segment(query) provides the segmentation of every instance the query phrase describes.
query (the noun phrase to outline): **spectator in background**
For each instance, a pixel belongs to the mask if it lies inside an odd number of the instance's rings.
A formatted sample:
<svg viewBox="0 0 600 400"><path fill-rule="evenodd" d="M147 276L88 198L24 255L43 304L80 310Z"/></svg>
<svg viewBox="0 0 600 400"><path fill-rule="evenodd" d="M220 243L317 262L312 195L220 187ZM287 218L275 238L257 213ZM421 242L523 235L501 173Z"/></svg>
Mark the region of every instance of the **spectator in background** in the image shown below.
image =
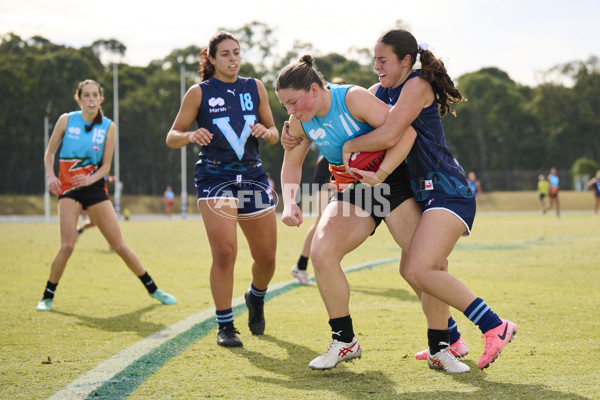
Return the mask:
<svg viewBox="0 0 600 400"><path fill-rule="evenodd" d="M559 219L560 217L560 213L559 190L559 179L556 168L552 167L548 176L549 186L549 203L548 210L552 209L555 203L556 207L556 214Z"/></svg>
<svg viewBox="0 0 600 400"><path fill-rule="evenodd" d="M165 214L170 218L172 218L174 206L174 201L175 195L171 186L169 185L168 185L164 193L163 198L164 196L165 210Z"/></svg>
<svg viewBox="0 0 600 400"><path fill-rule="evenodd" d="M588 188L594 192L595 200L594 213L594 217L598 217L600 205L600 170L598 170L594 178L590 179L587 183Z"/></svg>
<svg viewBox="0 0 600 400"><path fill-rule="evenodd" d="M472 192L475 198L477 202L483 194L480 182L477 178L475 172L471 170L468 174L468 183L469 187Z"/></svg>
<svg viewBox="0 0 600 400"><path fill-rule="evenodd" d="M539 197L540 202L542 209L542 216L543 214L544 216L548 209L548 203L546 199L546 196L548 196L549 190L549 183L546 179L546 177L542 174L541 173L538 177L538 182L537 186Z"/></svg>

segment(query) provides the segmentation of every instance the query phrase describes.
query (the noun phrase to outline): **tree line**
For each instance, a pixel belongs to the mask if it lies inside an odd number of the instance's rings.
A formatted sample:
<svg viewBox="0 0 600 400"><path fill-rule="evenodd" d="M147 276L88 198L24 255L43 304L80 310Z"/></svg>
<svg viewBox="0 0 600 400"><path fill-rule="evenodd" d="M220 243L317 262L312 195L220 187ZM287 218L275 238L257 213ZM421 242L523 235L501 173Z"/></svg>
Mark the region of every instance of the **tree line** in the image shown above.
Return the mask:
<svg viewBox="0 0 600 400"><path fill-rule="evenodd" d="M53 124L63 112L79 109L73 97L77 84L87 78L95 79L106 89L103 113L113 119L113 65L117 63L118 75L120 171L124 194L161 195L167 184L180 191L180 151L168 148L164 140L180 105L180 66L184 67L185 89L199 81L197 55L203 46L192 46L174 50L163 59L155 60L145 67L131 66L121 61L126 51L125 45L113 39L101 39L78 49L52 43L39 35L24 40L11 32L1 37L0 46L0 163L0 194L41 194L44 190L44 116ZM566 188L570 188L570 172L594 174L600 160L600 65L597 56L591 56L586 60L569 62L546 71L544 83L531 87L517 84L505 71L492 67L464 74L456 79L457 86L468 100L454 106L457 116L443 116L448 144L466 170L475 170L486 190L507 190L534 189L538 173L547 173L551 166L558 168ZM283 67L305 53L314 54L317 66L327 79L342 77L347 82L369 88L377 80L372 68L371 49L352 49L344 54L318 54L310 44L298 42L284 55L271 53L277 44L273 31L264 23L252 22L233 32L240 40L244 56L240 75L260 78L267 88L276 124L280 128L288 117L273 90L275 78ZM265 146L260 149L265 167L278 183L283 153L281 145ZM196 145L188 145L186 151L188 160L187 191L194 194L193 168L199 149ZM316 156L311 152L303 170L304 181L310 181Z"/></svg>

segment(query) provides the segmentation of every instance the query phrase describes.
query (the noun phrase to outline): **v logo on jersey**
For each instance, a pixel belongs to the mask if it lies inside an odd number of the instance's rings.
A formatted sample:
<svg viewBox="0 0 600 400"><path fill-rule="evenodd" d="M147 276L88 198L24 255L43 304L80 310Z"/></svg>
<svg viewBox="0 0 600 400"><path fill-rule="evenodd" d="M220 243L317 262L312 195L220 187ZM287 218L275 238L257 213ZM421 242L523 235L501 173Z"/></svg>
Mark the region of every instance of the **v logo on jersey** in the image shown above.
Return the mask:
<svg viewBox="0 0 600 400"><path fill-rule="evenodd" d="M318 130L310 130L308 133L309 137L314 141L325 138L326 134L326 132L324 129L320 128L316 129Z"/></svg>
<svg viewBox="0 0 600 400"><path fill-rule="evenodd" d="M251 133L251 129L248 125L255 125L256 115L244 115L245 122L244 127L239 137L231 126L229 122L230 121L229 117L225 117L213 119L213 123L217 125L237 155L239 160L242 160L245 150L245 144Z"/></svg>

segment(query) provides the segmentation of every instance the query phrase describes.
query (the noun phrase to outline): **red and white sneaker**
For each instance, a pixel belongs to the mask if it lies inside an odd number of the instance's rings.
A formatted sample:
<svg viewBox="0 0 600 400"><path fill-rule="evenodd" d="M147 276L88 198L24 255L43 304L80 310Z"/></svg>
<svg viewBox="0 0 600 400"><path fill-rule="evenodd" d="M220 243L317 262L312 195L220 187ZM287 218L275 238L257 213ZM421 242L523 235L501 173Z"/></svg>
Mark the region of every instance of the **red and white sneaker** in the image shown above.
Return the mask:
<svg viewBox="0 0 600 400"><path fill-rule="evenodd" d="M465 364L457 360L455 356L451 352L449 348L445 348L440 351L434 355L428 355L427 359L429 368L434 369L442 369L449 373L462 373L469 372L470 368Z"/></svg>
<svg viewBox="0 0 600 400"><path fill-rule="evenodd" d="M449 350L454 357L462 358L468 354L469 350L465 342L461 336L457 341L449 345ZM427 360L429 355L429 350L427 349L422 351L415 354L415 358L418 360Z"/></svg>
<svg viewBox="0 0 600 400"><path fill-rule="evenodd" d="M510 342L517 335L517 326L513 323L507 320L502 319L502 324L495 328L491 329L481 336L485 341L484 351L478 363L478 368L483 369L488 367L490 363L494 362L501 353L506 344Z"/></svg>
<svg viewBox="0 0 600 400"><path fill-rule="evenodd" d="M324 353L310 362L309 367L313 369L322 370L330 369L335 367L340 363L350 361L356 358L361 358L362 350L355 337L350 344L336 340L332 340L329 349Z"/></svg>

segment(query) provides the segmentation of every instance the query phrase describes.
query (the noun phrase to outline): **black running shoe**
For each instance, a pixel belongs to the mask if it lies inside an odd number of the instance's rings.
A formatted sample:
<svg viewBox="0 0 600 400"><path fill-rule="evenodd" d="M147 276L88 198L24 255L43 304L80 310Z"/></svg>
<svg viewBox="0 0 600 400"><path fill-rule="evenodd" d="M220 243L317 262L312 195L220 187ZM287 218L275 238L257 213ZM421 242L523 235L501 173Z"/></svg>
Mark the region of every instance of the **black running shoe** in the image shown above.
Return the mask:
<svg viewBox="0 0 600 400"><path fill-rule="evenodd" d="M264 304L258 305L253 304L249 301L250 291L252 289L248 289L248 290L245 294L245 300L248 310L249 315L248 318L248 324L249 328L253 335L260 335L264 334L265 327L264 310Z"/></svg>
<svg viewBox="0 0 600 400"><path fill-rule="evenodd" d="M242 342L237 335L240 333L235 327L231 326L226 326L226 327L219 329L217 335L217 344L224 347L242 347L243 343Z"/></svg>

